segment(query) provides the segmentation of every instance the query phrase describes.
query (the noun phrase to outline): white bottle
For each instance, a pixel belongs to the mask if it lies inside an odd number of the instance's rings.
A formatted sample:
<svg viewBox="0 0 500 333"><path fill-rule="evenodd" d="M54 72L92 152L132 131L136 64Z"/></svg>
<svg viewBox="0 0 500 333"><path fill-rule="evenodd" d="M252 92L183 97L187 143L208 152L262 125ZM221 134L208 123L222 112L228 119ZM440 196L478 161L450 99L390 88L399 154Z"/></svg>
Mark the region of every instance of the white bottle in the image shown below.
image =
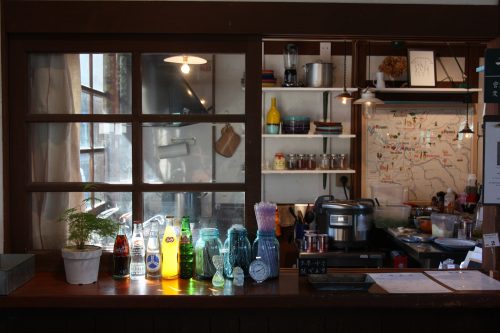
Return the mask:
<svg viewBox="0 0 500 333"><path fill-rule="evenodd" d="M158 221L152 219L150 234L147 242L146 253L146 278L151 279L161 279L161 258L159 238Z"/></svg>
<svg viewBox="0 0 500 333"><path fill-rule="evenodd" d="M144 279L146 271L145 260L145 249L143 231L143 226L142 221L133 221L133 232L131 240L131 246L130 253L131 251L130 272L130 279L135 280Z"/></svg>
<svg viewBox="0 0 500 333"><path fill-rule="evenodd" d="M455 208L455 194L451 188L448 188L446 193L444 197L444 212L450 214L451 214L454 212Z"/></svg>

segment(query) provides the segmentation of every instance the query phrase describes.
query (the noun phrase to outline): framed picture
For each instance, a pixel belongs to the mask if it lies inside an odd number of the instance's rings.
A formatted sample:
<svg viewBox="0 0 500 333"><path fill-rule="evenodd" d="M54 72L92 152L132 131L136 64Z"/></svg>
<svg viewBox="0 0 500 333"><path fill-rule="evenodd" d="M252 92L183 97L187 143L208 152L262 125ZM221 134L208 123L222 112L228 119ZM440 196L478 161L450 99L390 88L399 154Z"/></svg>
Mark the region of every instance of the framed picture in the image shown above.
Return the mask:
<svg viewBox="0 0 500 333"><path fill-rule="evenodd" d="M434 51L430 50L426 50L408 49L408 65L409 85L412 87L436 87L436 81L435 58Z"/></svg>
<svg viewBox="0 0 500 333"><path fill-rule="evenodd" d="M500 204L500 116L494 115L485 115L484 118L483 160L483 203L486 205L496 205Z"/></svg>

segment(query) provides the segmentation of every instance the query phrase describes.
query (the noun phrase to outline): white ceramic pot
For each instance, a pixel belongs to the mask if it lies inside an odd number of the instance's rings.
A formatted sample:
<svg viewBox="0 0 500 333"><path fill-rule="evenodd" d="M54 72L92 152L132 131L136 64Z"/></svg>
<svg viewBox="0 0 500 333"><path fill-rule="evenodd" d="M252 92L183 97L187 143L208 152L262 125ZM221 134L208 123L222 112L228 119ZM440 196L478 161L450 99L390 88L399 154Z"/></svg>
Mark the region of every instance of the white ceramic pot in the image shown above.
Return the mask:
<svg viewBox="0 0 500 333"><path fill-rule="evenodd" d="M71 284L90 284L96 282L98 277L100 258L103 250L97 246L86 246L86 250L77 250L76 247L66 247L61 250L64 263L67 282Z"/></svg>

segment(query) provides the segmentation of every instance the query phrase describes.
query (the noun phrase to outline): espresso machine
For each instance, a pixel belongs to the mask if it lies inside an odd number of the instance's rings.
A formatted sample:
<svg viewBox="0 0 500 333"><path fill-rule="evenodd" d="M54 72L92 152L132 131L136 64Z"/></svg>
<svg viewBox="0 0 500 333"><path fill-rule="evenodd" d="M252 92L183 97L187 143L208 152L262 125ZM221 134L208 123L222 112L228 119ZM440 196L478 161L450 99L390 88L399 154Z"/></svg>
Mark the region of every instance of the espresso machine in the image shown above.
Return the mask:
<svg viewBox="0 0 500 333"><path fill-rule="evenodd" d="M298 85L297 71L298 57L298 49L297 45L291 43L287 43L284 48L284 63L285 69L283 87L297 87Z"/></svg>

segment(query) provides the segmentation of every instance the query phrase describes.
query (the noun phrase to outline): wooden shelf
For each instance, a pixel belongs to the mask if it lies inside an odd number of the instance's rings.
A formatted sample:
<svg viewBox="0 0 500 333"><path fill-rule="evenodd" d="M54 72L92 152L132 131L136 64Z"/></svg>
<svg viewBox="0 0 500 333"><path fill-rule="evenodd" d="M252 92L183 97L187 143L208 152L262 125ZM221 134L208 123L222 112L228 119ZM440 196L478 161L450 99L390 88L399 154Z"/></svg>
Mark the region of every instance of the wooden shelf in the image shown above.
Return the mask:
<svg viewBox="0 0 500 333"><path fill-rule="evenodd" d="M262 91L265 92L328 92L341 92L343 91L343 87L322 87L318 88L308 87L262 87ZM345 89L349 92L354 92L358 90L357 88L347 88Z"/></svg>
<svg viewBox="0 0 500 333"><path fill-rule="evenodd" d="M388 93L426 93L455 94L474 93L481 92L483 89L475 88L471 88L467 90L466 88L420 88L416 87L414 88L392 88L374 89L373 92Z"/></svg>
<svg viewBox="0 0 500 333"><path fill-rule="evenodd" d="M260 172L263 174L354 174L356 170L350 169L343 169L325 170L321 169L309 170L278 170L268 169L264 169Z"/></svg>
<svg viewBox="0 0 500 333"><path fill-rule="evenodd" d="M347 139L354 138L357 136L354 134L316 134L311 133L307 134L263 134L262 137L265 138L281 139L284 138L323 138L327 137L332 138Z"/></svg>

